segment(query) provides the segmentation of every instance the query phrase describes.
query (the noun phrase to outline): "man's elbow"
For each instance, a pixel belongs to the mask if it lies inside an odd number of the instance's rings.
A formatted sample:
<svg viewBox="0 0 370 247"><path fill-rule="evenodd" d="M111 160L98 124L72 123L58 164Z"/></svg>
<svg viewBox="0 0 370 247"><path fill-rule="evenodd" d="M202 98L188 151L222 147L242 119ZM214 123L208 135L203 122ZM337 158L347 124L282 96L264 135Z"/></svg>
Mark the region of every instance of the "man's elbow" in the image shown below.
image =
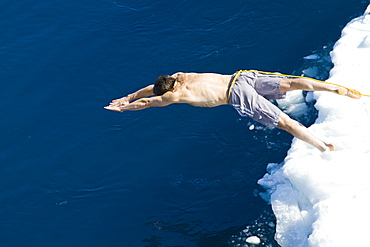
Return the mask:
<svg viewBox="0 0 370 247"><path fill-rule="evenodd" d="M141 99L140 102L140 108L145 109L150 107L154 107L152 105L152 101L149 99Z"/></svg>
<svg viewBox="0 0 370 247"><path fill-rule="evenodd" d="M140 100L140 104L143 109L153 107L163 107L169 105L170 103L169 101L165 100L161 97L156 97L152 98L144 98Z"/></svg>
<svg viewBox="0 0 370 247"><path fill-rule="evenodd" d="M171 104L166 101L154 101L147 107L164 107L170 105L168 104Z"/></svg>

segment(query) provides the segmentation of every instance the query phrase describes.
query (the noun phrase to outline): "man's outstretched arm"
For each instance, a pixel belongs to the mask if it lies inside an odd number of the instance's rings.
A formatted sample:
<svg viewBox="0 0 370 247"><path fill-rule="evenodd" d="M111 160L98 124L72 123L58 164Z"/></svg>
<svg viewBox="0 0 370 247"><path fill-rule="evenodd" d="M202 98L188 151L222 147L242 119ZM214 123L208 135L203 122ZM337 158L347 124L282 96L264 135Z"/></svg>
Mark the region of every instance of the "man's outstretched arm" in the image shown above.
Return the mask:
<svg viewBox="0 0 370 247"><path fill-rule="evenodd" d="M153 90L154 85L150 85L148 86L138 90L135 92L121 98L113 100L110 104L110 106L115 107L124 106L129 104L130 102L140 98L145 98L154 95Z"/></svg>
<svg viewBox="0 0 370 247"><path fill-rule="evenodd" d="M146 98L142 98L130 103L123 105L117 105L113 102L108 106L104 107L105 109L114 111L118 112L129 111L134 111L141 110L152 107L161 107L166 106L173 103L168 99L162 96L155 96L157 97Z"/></svg>

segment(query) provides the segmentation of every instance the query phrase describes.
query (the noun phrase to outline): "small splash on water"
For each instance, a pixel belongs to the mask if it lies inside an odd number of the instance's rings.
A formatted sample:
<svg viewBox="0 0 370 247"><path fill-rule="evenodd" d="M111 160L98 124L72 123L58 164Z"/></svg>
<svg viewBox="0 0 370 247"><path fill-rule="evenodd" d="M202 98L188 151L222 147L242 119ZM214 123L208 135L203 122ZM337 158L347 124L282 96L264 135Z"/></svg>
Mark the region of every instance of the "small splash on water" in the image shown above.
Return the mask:
<svg viewBox="0 0 370 247"><path fill-rule="evenodd" d="M237 234L232 236L231 237L228 244L229 247L256 247L260 246L273 247L278 247L279 245L275 242L274 238L275 230L275 226L276 220L274 215L272 212L264 211L262 215L252 224L247 226L241 231Z"/></svg>

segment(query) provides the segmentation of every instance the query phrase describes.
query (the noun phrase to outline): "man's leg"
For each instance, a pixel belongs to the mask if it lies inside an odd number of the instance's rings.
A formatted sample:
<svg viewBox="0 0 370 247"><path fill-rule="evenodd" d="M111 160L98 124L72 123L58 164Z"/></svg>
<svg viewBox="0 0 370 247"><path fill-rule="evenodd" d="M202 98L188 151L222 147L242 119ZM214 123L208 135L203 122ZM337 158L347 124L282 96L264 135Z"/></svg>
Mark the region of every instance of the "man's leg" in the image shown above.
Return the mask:
<svg viewBox="0 0 370 247"><path fill-rule="evenodd" d="M334 146L335 145L326 143L320 140L309 132L307 128L296 121L290 118L289 116L282 112L279 118L278 127L290 133L295 137L310 144L318 149L323 152L328 151L334 151Z"/></svg>
<svg viewBox="0 0 370 247"><path fill-rule="evenodd" d="M321 82L305 78L297 78L293 79L287 78L283 78L280 85L280 92L283 93L290 91L296 90L313 91L324 91L331 92L357 99L361 97L357 90L349 90L345 88L334 85Z"/></svg>

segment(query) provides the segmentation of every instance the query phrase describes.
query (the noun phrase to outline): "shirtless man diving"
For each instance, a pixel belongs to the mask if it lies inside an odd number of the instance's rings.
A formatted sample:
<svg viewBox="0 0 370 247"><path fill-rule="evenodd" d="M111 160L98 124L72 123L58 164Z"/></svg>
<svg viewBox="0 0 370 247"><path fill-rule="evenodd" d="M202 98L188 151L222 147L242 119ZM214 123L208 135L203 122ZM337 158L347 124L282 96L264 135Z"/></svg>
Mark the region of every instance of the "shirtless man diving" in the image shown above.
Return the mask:
<svg viewBox="0 0 370 247"><path fill-rule="evenodd" d="M112 101L109 106L104 107L105 109L119 112L140 110L152 107L161 107L176 103L185 103L193 106L202 107L214 107L222 105L230 105L234 107L241 116L247 116L267 126L276 126L290 133L297 138L310 144L323 152L328 151L334 151L334 145L330 143L326 143L311 134L308 129L281 111L278 107L271 103L268 99L280 99L285 97L286 92L294 90L317 91L327 91L357 99L361 97L357 90L352 90L329 84L323 83L305 78L296 78L292 79L276 74L273 75L260 73L256 71L246 71L232 75L224 75L212 73L185 73L179 72L172 75L167 75L158 77L154 85L150 85L124 97Z"/></svg>

